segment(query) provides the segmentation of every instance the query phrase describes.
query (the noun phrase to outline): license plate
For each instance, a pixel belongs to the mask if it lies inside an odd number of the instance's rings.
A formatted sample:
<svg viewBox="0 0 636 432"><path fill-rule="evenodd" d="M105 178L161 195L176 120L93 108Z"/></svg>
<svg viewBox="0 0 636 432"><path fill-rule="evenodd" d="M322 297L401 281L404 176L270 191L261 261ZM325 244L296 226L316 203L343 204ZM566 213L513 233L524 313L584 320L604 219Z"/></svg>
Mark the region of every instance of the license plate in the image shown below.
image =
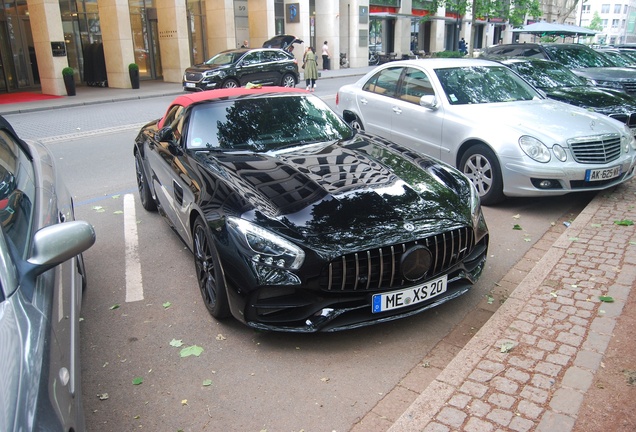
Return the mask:
<svg viewBox="0 0 636 432"><path fill-rule="evenodd" d="M372 313L378 313L400 308L426 301L447 291L447 275L442 276L442 277L432 280L420 285L401 290L385 293L373 295L372 302Z"/></svg>
<svg viewBox="0 0 636 432"><path fill-rule="evenodd" d="M185 85L185 87L192 88L194 88L196 86L195 83L186 82Z"/></svg>
<svg viewBox="0 0 636 432"><path fill-rule="evenodd" d="M599 181L611 179L617 177L621 174L621 166L616 166L606 169L586 170L585 180L589 182Z"/></svg>

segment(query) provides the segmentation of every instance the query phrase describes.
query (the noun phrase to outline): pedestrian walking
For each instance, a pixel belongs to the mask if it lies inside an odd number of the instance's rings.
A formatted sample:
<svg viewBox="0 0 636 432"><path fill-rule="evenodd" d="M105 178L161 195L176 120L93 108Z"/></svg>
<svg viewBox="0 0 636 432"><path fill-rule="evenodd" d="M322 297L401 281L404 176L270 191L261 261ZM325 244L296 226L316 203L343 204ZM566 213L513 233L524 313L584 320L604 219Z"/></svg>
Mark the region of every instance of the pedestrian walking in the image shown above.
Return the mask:
<svg viewBox="0 0 636 432"><path fill-rule="evenodd" d="M461 55L466 55L468 51L467 49L467 45L464 38L461 38L460 42L459 40L459 51L463 54Z"/></svg>
<svg viewBox="0 0 636 432"><path fill-rule="evenodd" d="M325 41L322 47L323 71L324 70L329 70L330 68L330 54L329 50L328 43L329 42Z"/></svg>
<svg viewBox="0 0 636 432"><path fill-rule="evenodd" d="M312 47L308 46L303 57L304 78L305 78L307 89L309 91L315 91L316 81L318 77L317 62L315 53Z"/></svg>

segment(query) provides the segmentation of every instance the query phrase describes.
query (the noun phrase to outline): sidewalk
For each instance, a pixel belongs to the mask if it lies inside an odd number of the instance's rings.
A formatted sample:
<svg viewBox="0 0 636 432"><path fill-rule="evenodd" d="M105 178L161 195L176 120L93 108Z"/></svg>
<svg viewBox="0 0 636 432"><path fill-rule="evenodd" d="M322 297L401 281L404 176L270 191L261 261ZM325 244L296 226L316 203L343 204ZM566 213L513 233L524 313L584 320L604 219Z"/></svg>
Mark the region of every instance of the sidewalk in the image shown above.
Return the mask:
<svg viewBox="0 0 636 432"><path fill-rule="evenodd" d="M184 92L181 83L170 83L157 80L141 81L139 89L123 89L104 87L77 86L75 96L65 96L60 98L21 103L7 104L0 104L0 115L15 114L61 108L73 107L120 101L131 100L182 94ZM351 76L352 77L361 76L374 68L373 66L358 68L351 68L323 71L319 71L320 76L319 81L326 79ZM304 89L301 71L301 83L297 86Z"/></svg>
<svg viewBox="0 0 636 432"><path fill-rule="evenodd" d="M547 239L533 248L534 259L516 266L514 275L503 281L515 288L504 303L456 355L438 365L439 373L432 379L425 359L388 395L354 427L352 431L424 431L428 432L457 431L519 431L562 432L577 431L575 425L586 395L595 381L595 373L601 368L614 331L636 278L636 226L616 225L614 221L636 221L636 183L631 181L624 185L598 194L588 206L562 234ZM0 105L0 115L181 94L181 84L156 81L142 81L140 90L78 87L76 96L21 104ZM321 79L348 76L360 76L374 67L321 71ZM600 302L599 296L612 296L614 303ZM421 377L426 374L430 384L424 388Z"/></svg>
<svg viewBox="0 0 636 432"><path fill-rule="evenodd" d="M506 301L444 369L389 428L391 432L414 431L438 432L447 431L522 431L565 432L584 429L575 426L587 392L592 389L596 373L604 364L604 357L636 277L636 234L634 226L617 225L615 221L636 221L635 193L636 184L631 181L619 187L599 193L529 272ZM627 407L634 404L627 391L635 392L625 379L624 393L617 395ZM592 401L600 413L606 411L606 400ZM608 430L617 430L621 425L610 420ZM601 302L598 296L611 296L614 302Z"/></svg>

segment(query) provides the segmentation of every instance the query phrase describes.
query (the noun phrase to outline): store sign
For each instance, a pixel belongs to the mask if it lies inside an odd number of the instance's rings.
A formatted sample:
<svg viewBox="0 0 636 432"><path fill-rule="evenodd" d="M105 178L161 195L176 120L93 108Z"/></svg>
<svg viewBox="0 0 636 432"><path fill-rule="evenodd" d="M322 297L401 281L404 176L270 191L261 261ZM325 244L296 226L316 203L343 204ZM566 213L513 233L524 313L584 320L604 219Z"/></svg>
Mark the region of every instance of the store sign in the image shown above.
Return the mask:
<svg viewBox="0 0 636 432"><path fill-rule="evenodd" d="M55 57L61 56L60 57L66 56L66 53L65 42L51 42L52 54Z"/></svg>

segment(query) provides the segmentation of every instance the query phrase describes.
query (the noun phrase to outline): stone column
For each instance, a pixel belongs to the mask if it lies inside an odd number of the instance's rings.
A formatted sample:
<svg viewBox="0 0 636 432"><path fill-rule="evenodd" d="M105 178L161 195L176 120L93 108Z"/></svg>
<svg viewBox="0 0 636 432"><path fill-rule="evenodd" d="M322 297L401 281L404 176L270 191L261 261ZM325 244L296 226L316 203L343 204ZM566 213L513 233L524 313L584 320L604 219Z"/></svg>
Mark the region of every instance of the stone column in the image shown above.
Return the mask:
<svg viewBox="0 0 636 432"><path fill-rule="evenodd" d="M181 82L183 75L185 69L190 66L190 48L187 23L187 12L185 0L156 0L157 11L159 42L163 79L166 82Z"/></svg>
<svg viewBox="0 0 636 432"><path fill-rule="evenodd" d="M108 82L108 87L119 88L132 88L128 71L128 65L135 62L128 1L126 0L99 0L98 6L106 66Z"/></svg>
<svg viewBox="0 0 636 432"><path fill-rule="evenodd" d="M261 47L265 41L276 35L274 1L270 0L248 0L248 18L250 33L250 38L252 43L252 47Z"/></svg>
<svg viewBox="0 0 636 432"><path fill-rule="evenodd" d="M322 48L324 41L328 42L329 51L331 55L331 69L339 69L339 57L340 47L339 34L340 10L338 1L321 1L317 3L316 12L316 54L319 60L319 69L322 69Z"/></svg>
<svg viewBox="0 0 636 432"><path fill-rule="evenodd" d="M297 3L299 8L299 23L291 23L285 22L285 33L296 36L299 39L304 41L304 44L295 46L293 53L301 66L302 60L306 47L310 46L310 21L311 17L309 11L309 0L285 0L285 20L287 20L287 3ZM273 32L270 37L274 36Z"/></svg>
<svg viewBox="0 0 636 432"><path fill-rule="evenodd" d="M408 16L398 16L396 19L394 41L394 47L397 55L396 59L401 59L401 56L410 52L411 32L411 18ZM402 0L400 10L399 8L399 13L405 15L412 15L412 0Z"/></svg>
<svg viewBox="0 0 636 432"><path fill-rule="evenodd" d="M208 49L209 57L215 56L218 52L237 47L235 24L234 19L234 2L231 0L205 0L206 16L206 28ZM250 21L250 45L257 46L252 44L252 24ZM248 14L251 14L250 7L248 1Z"/></svg>
<svg viewBox="0 0 636 432"><path fill-rule="evenodd" d="M29 12L29 17L35 51L38 63L38 70L40 78L42 93L53 95L66 95L66 91L62 74L62 69L68 66L68 61L66 56L62 57L54 57L52 51L51 42L54 41L64 42L64 36L60 9L58 0L27 0L27 4Z"/></svg>

